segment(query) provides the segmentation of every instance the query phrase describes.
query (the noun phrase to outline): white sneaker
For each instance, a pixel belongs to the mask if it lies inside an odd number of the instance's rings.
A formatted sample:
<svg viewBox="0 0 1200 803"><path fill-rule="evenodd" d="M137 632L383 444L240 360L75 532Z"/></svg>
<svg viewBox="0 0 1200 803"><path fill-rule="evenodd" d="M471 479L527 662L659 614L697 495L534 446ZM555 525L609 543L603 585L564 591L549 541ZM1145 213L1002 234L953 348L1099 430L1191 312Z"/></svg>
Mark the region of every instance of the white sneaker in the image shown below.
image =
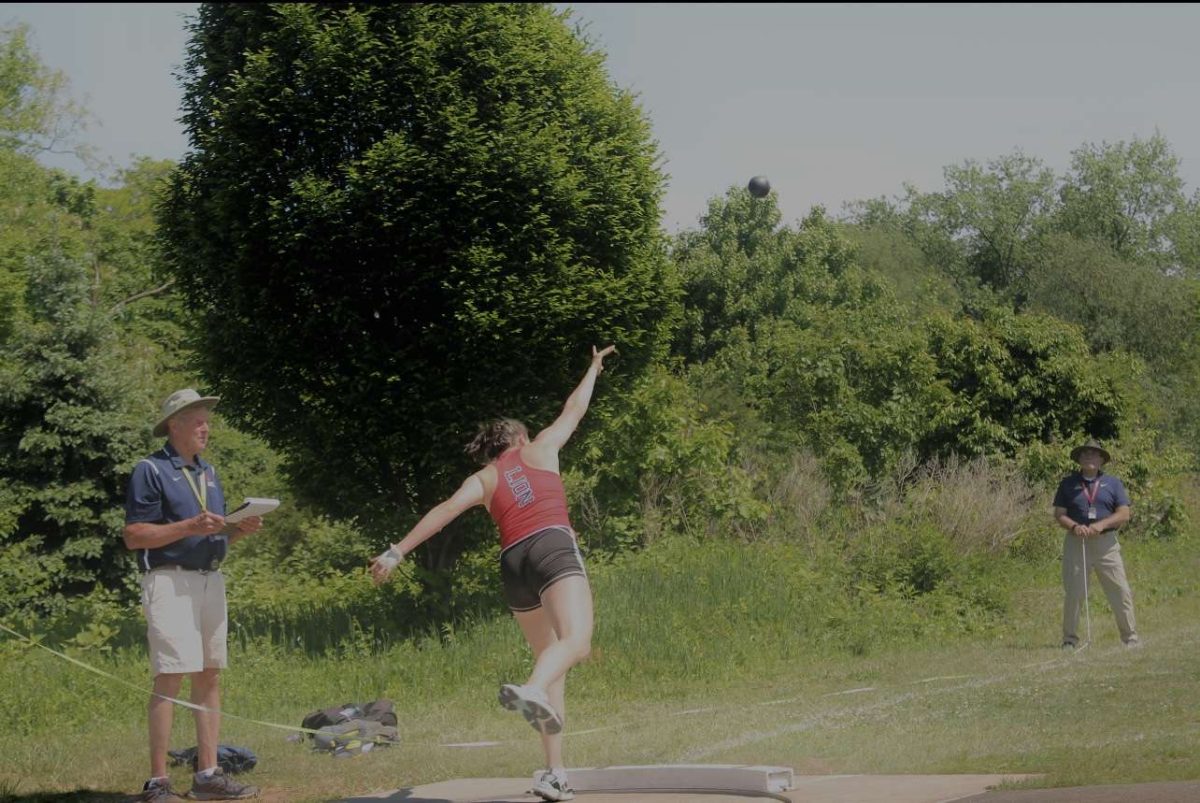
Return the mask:
<svg viewBox="0 0 1200 803"><path fill-rule="evenodd" d="M556 734L562 730L563 724L560 716L555 710L544 693L526 686L510 684L503 684L499 692L499 700L502 706L509 710L519 711L533 728L544 734Z"/></svg>
<svg viewBox="0 0 1200 803"><path fill-rule="evenodd" d="M560 778L553 770L544 770L535 783L531 791L547 801L566 801L574 799L575 795L574 790L567 786L565 778Z"/></svg>

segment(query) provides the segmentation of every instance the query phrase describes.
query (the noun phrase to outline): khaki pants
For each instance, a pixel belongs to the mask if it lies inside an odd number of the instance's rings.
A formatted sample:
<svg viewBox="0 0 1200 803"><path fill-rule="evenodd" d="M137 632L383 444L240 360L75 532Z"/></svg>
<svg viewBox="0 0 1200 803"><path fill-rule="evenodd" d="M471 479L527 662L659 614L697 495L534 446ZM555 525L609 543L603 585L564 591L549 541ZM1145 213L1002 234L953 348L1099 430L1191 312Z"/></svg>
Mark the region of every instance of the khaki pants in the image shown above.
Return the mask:
<svg viewBox="0 0 1200 803"><path fill-rule="evenodd" d="M1087 568L1083 564L1084 540L1068 532L1064 538L1062 572L1065 595L1063 618L1063 641L1076 644L1080 641L1077 632L1080 611L1084 598L1084 579L1086 571L1093 570L1100 581L1116 620L1122 641L1127 643L1137 637L1132 593L1126 577L1116 532L1108 532L1101 535L1086 539Z"/></svg>

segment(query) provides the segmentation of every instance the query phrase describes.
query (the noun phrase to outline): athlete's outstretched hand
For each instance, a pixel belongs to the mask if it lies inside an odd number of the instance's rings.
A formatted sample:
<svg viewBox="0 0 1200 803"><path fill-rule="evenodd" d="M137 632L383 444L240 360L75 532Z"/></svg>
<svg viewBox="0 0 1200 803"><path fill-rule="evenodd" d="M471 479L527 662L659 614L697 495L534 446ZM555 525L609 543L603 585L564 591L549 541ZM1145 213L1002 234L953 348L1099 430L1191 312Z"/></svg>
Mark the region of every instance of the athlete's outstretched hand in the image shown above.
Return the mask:
<svg viewBox="0 0 1200 803"><path fill-rule="evenodd" d="M603 358L615 352L615 345L610 345L598 352L595 346L592 347L592 364L597 370L597 374L601 373L603 369Z"/></svg>

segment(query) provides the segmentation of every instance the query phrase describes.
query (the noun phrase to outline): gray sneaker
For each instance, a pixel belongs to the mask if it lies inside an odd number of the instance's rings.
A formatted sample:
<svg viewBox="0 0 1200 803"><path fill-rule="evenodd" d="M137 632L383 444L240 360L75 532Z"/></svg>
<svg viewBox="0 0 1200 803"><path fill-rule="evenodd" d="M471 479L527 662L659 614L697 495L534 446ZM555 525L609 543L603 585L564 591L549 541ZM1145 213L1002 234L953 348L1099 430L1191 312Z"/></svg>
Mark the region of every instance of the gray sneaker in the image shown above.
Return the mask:
<svg viewBox="0 0 1200 803"><path fill-rule="evenodd" d="M222 769L217 768L211 777L202 782L193 778L193 786L187 796L194 800L231 800L252 798L258 796L260 790L256 787L245 785L225 775Z"/></svg>
<svg viewBox="0 0 1200 803"><path fill-rule="evenodd" d="M150 781L145 784L143 790L136 799L140 803L187 803L183 797L174 792L169 782L156 785L150 785Z"/></svg>
<svg viewBox="0 0 1200 803"><path fill-rule="evenodd" d="M566 801L573 800L575 796L574 790L569 787L565 779L560 777L551 770L544 770L538 778L531 791L546 801Z"/></svg>
<svg viewBox="0 0 1200 803"><path fill-rule="evenodd" d="M533 728L544 734L555 734L563 730L562 719L550 703L545 694L526 686L510 684L501 685L498 699L504 708L520 712Z"/></svg>

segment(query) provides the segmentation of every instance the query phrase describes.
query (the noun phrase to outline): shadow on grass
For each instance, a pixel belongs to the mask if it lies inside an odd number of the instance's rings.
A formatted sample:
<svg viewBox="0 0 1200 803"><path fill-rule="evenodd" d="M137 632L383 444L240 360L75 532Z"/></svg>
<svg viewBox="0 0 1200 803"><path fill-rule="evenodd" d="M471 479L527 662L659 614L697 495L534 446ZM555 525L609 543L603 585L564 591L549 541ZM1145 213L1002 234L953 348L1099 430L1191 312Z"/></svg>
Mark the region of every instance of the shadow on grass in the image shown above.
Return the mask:
<svg viewBox="0 0 1200 803"><path fill-rule="evenodd" d="M96 790L82 789L71 792L36 792L20 793L9 791L0 791L0 803L133 803L137 796L122 792L111 792Z"/></svg>

